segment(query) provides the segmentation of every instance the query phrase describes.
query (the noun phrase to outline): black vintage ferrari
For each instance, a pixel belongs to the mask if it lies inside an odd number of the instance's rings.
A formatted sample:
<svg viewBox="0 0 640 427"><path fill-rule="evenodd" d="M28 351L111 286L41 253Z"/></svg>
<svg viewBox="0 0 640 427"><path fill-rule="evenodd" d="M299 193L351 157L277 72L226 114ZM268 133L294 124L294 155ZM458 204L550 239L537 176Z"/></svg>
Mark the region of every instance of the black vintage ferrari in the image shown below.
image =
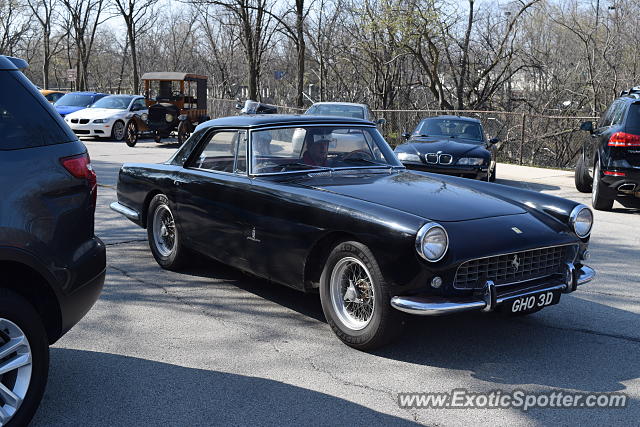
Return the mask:
<svg viewBox="0 0 640 427"><path fill-rule="evenodd" d="M408 169L454 175L494 182L496 177L496 151L495 144L500 141L496 138L490 140L486 138L481 122L477 119L459 116L440 116L423 119L411 134L407 133L403 135L407 142L396 147L395 151L398 157Z"/></svg>
<svg viewBox="0 0 640 427"><path fill-rule="evenodd" d="M559 302L563 293L571 293L594 277L594 271L584 264L593 218L590 208L575 202L548 195L485 182L406 170L372 122L351 118L268 115L223 117L201 124L170 160L161 164L124 164L120 171L117 191L118 199L110 207L147 230L151 252L161 267L174 270L185 266L192 250L274 282L307 292L318 292L328 324L343 342L358 349L372 349L386 343L399 332L405 313L429 316L445 315L466 311L503 311L513 314L528 314Z"/></svg>

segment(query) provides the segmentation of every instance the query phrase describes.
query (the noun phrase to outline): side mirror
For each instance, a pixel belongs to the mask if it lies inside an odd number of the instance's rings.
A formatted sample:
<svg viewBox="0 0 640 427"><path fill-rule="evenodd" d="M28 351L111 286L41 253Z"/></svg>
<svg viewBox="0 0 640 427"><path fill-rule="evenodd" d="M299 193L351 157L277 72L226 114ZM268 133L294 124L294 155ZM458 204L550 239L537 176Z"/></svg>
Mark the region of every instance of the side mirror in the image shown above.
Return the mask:
<svg viewBox="0 0 640 427"><path fill-rule="evenodd" d="M593 123L590 121L585 121L587 122L583 122L580 126L580 130L587 131L591 133L593 133Z"/></svg>
<svg viewBox="0 0 640 427"><path fill-rule="evenodd" d="M500 143L500 139L496 137L489 140L489 145L493 145L498 143L499 141Z"/></svg>
<svg viewBox="0 0 640 427"><path fill-rule="evenodd" d="M386 124L386 119L382 118L379 118L375 123L378 125L382 126Z"/></svg>
<svg viewBox="0 0 640 427"><path fill-rule="evenodd" d="M404 132L400 135L406 140L408 140L410 138L411 134L407 132Z"/></svg>

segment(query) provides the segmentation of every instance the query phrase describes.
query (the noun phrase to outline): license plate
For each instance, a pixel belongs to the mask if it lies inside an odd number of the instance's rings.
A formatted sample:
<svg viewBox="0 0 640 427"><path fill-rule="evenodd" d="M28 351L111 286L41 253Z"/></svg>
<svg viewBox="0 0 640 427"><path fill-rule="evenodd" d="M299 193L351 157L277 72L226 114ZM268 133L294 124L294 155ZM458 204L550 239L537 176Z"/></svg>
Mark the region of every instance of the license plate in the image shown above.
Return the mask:
<svg viewBox="0 0 640 427"><path fill-rule="evenodd" d="M545 291L538 293L517 298L510 302L510 313L519 313L532 311L536 311L545 307L556 304L559 302L561 294L559 290L552 291Z"/></svg>

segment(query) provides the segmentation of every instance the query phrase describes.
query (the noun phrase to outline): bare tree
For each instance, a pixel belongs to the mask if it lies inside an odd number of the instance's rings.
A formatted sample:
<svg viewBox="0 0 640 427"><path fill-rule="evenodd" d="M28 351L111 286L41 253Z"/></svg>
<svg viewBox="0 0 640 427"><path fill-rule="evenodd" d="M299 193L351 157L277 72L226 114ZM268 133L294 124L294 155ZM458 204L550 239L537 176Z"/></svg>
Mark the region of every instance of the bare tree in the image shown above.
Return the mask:
<svg viewBox="0 0 640 427"><path fill-rule="evenodd" d="M54 25L54 21L58 13L59 0L27 0L27 3L34 16L40 25L42 32L41 44L42 52L42 85L44 89L49 89L49 79L51 60L58 52L59 47L63 39L66 34L62 34L54 37L53 33Z"/></svg>
<svg viewBox="0 0 640 427"><path fill-rule="evenodd" d="M240 29L242 43L247 63L248 73L248 94L250 99L258 99L259 79L262 68L262 60L266 50L270 48L270 44L273 33L271 2L267 0L192 0L193 3L203 3L218 6L235 18Z"/></svg>
<svg viewBox="0 0 640 427"><path fill-rule="evenodd" d="M0 0L0 54L9 55L15 55L17 47L21 39L29 30L28 20L22 13L22 6L19 0Z"/></svg>
<svg viewBox="0 0 640 427"><path fill-rule="evenodd" d="M139 68L137 54L137 40L139 35L147 31L153 24L156 18L154 7L159 0L113 0L116 8L126 24L128 44L131 52L131 58L133 78L133 88L135 93L138 93L140 89Z"/></svg>
<svg viewBox="0 0 640 427"><path fill-rule="evenodd" d="M105 0L61 0L66 9L66 16L69 26L72 30L71 35L74 41L76 49L76 59L75 66L78 73L78 81L77 86L79 90L86 90L88 86L88 70L97 29L102 22L101 20L105 5Z"/></svg>

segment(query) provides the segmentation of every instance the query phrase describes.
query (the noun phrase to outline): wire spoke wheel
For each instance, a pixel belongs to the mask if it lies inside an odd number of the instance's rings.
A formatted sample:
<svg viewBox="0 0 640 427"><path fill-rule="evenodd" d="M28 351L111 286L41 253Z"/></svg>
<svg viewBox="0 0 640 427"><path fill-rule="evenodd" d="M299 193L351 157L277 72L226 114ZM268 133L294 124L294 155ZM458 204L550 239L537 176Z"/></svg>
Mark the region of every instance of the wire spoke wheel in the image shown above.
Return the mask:
<svg viewBox="0 0 640 427"><path fill-rule="evenodd" d="M22 330L13 322L4 318L0 318L0 425L5 425L15 414L24 400L30 385L32 373L32 354L28 339Z"/></svg>
<svg viewBox="0 0 640 427"><path fill-rule="evenodd" d="M172 213L166 205L159 205L154 213L153 224L153 230L154 244L157 250L162 256L167 257L171 255L175 247L176 239L176 233L175 222Z"/></svg>
<svg viewBox="0 0 640 427"><path fill-rule="evenodd" d="M331 301L334 310L341 323L352 330L362 330L369 324L373 316L375 307L375 294L372 277L368 269L361 261L354 257L345 257L338 261L332 271L330 279L330 287Z"/></svg>

